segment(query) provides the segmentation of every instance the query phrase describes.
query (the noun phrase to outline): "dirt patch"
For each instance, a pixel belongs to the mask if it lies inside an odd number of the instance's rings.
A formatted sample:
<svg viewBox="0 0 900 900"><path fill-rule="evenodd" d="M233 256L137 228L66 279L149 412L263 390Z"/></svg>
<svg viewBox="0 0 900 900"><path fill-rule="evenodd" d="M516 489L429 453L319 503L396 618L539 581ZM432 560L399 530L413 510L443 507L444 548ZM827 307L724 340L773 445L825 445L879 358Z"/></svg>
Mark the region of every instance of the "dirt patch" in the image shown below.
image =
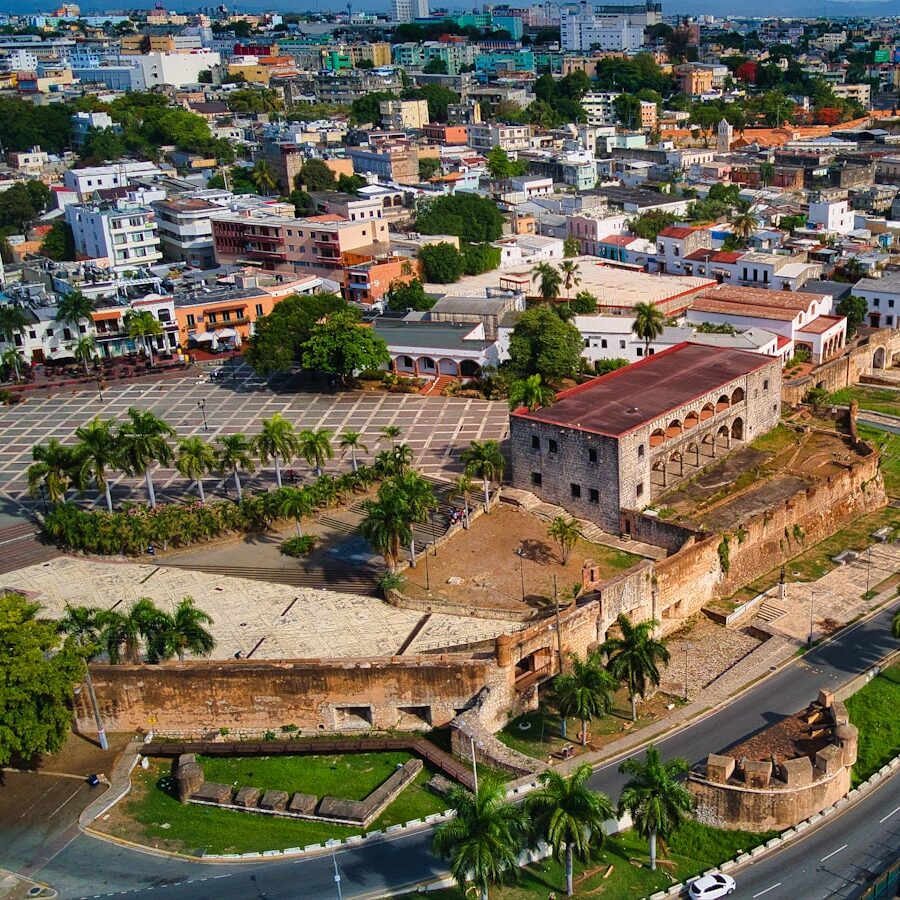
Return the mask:
<svg viewBox="0 0 900 900"><path fill-rule="evenodd" d="M811 726L807 724L805 711L785 718L771 727L728 749L728 754L738 759L745 757L752 760L769 760L774 756L781 761L806 755L813 761L817 752L831 743L830 728L819 725ZM813 733L813 729L822 731L817 734Z"/></svg>
<svg viewBox="0 0 900 900"><path fill-rule="evenodd" d="M604 580L640 562L640 557L580 539L564 565L559 548L547 532L549 522L528 512L501 503L491 513L475 519L470 529L459 532L426 560L421 555L417 567L405 570L406 583L402 591L415 599L442 599L455 603L517 612L536 612L545 607L554 593L554 580L559 598L571 598L573 587L581 584L583 563L590 558L599 566Z"/></svg>

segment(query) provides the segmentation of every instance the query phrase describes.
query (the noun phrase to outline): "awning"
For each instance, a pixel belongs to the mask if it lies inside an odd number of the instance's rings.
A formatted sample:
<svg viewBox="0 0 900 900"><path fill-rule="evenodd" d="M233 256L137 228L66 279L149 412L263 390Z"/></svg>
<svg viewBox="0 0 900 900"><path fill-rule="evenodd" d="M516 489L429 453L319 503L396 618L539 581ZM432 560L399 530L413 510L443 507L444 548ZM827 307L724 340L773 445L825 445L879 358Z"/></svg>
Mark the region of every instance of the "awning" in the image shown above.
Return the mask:
<svg viewBox="0 0 900 900"><path fill-rule="evenodd" d="M222 328L224 329L219 329L214 332L216 338L221 339L225 339L236 338L238 334L235 329L229 328Z"/></svg>
<svg viewBox="0 0 900 900"><path fill-rule="evenodd" d="M197 343L209 342L211 343L216 341L217 339L215 334L210 332L205 332L203 333L191 335L191 340Z"/></svg>

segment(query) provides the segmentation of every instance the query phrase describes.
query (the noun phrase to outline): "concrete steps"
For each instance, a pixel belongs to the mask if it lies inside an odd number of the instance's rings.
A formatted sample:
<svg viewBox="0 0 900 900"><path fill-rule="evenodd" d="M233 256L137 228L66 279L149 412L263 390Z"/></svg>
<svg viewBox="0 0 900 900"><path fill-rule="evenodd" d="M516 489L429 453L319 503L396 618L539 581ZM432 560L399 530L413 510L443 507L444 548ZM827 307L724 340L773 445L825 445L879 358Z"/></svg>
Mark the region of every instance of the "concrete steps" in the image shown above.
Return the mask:
<svg viewBox="0 0 900 900"><path fill-rule="evenodd" d="M189 569L215 575L249 579L309 588L364 595L372 595L377 593L377 580L381 573L373 570L351 569L326 570L319 568L301 570L239 566L225 566L164 562L163 565L168 567Z"/></svg>
<svg viewBox="0 0 900 900"><path fill-rule="evenodd" d="M765 600L756 612L756 617L766 623L770 623L780 618L786 614L787 610L779 604L771 600Z"/></svg>
<svg viewBox="0 0 900 900"><path fill-rule="evenodd" d="M56 558L62 555L55 547L40 543L34 524L30 522L22 522L0 529L0 574L9 572Z"/></svg>

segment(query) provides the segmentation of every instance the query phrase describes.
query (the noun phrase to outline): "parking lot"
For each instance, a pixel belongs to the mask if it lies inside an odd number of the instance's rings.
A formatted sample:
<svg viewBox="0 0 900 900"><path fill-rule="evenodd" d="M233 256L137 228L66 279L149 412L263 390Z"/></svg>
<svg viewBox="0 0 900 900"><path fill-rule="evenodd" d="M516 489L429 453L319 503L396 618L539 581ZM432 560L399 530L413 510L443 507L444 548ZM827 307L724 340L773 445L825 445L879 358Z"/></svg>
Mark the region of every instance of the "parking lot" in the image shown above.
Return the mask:
<svg viewBox="0 0 900 900"><path fill-rule="evenodd" d="M47 398L30 397L25 404L0 408L0 483L1 507L12 514L43 502L29 498L24 474L31 461L31 446L54 437L70 443L74 430L95 416L124 420L129 406L152 411L170 423L180 438L198 434L214 441L215 436L239 432L254 435L260 420L281 411L298 429L329 429L337 436L346 429L361 432L370 457L387 445L378 438L384 426L399 425L402 440L412 447L415 465L425 474L452 477L461 470L457 454L474 440L504 439L508 432L508 416L505 404L477 400L376 393L275 392L246 365L237 365L233 379L228 366L217 380L195 375L176 380L108 386L101 397L93 390L65 391ZM178 499L191 487L173 468L156 470L154 480L159 499ZM143 480L112 473L113 500L146 500ZM242 481L251 489L271 486L275 476L271 466ZM224 496L231 485L212 475L205 482L206 488ZM349 467L349 461L336 458L325 471L337 471ZM308 477L308 467L302 460L292 463L299 476ZM95 491L86 492L89 502L99 502Z"/></svg>

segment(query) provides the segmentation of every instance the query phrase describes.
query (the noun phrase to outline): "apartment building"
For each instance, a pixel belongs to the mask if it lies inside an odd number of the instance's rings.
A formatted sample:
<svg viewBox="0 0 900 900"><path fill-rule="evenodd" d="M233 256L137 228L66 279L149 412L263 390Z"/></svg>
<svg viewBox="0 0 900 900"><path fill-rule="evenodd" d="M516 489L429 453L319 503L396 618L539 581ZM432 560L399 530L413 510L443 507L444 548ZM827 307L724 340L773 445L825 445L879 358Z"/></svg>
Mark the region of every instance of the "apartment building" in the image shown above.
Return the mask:
<svg viewBox="0 0 900 900"><path fill-rule="evenodd" d="M410 130L422 130L430 123L427 100L404 100L396 99L379 102L379 108L382 126L386 129L403 131Z"/></svg>
<svg viewBox="0 0 900 900"><path fill-rule="evenodd" d="M92 314L95 341L98 354L104 358L112 358L142 349L143 343L130 336L126 327L126 318L132 310L149 312L161 325L161 334L147 337L154 354L178 352L179 346L179 336L173 297L169 295L150 294L145 297L133 300L127 306L117 303L98 307Z"/></svg>
<svg viewBox="0 0 900 900"><path fill-rule="evenodd" d="M107 259L112 269L118 272L154 264L162 258L158 228L154 212L151 208L127 201L118 200L106 203L83 205L69 204L65 210L66 221L72 229L76 252L80 259Z"/></svg>
<svg viewBox="0 0 900 900"><path fill-rule="evenodd" d="M402 184L416 184L420 181L418 168L418 151L415 144L406 139L392 139L383 141L371 142L368 146L347 148L347 156L352 162L354 172L360 174L373 174L383 181L392 181Z"/></svg>
<svg viewBox="0 0 900 900"><path fill-rule="evenodd" d="M162 171L156 164L149 162L123 161L113 165L68 169L64 172L63 181L65 188L76 193L81 200L91 196L97 191L128 186L132 178L141 177L151 177L161 175Z"/></svg>
<svg viewBox="0 0 900 900"><path fill-rule="evenodd" d="M500 147L507 152L513 152L529 149L531 141L531 129L529 125L506 125L487 122L468 125L469 145L475 150L487 152L496 147Z"/></svg>

